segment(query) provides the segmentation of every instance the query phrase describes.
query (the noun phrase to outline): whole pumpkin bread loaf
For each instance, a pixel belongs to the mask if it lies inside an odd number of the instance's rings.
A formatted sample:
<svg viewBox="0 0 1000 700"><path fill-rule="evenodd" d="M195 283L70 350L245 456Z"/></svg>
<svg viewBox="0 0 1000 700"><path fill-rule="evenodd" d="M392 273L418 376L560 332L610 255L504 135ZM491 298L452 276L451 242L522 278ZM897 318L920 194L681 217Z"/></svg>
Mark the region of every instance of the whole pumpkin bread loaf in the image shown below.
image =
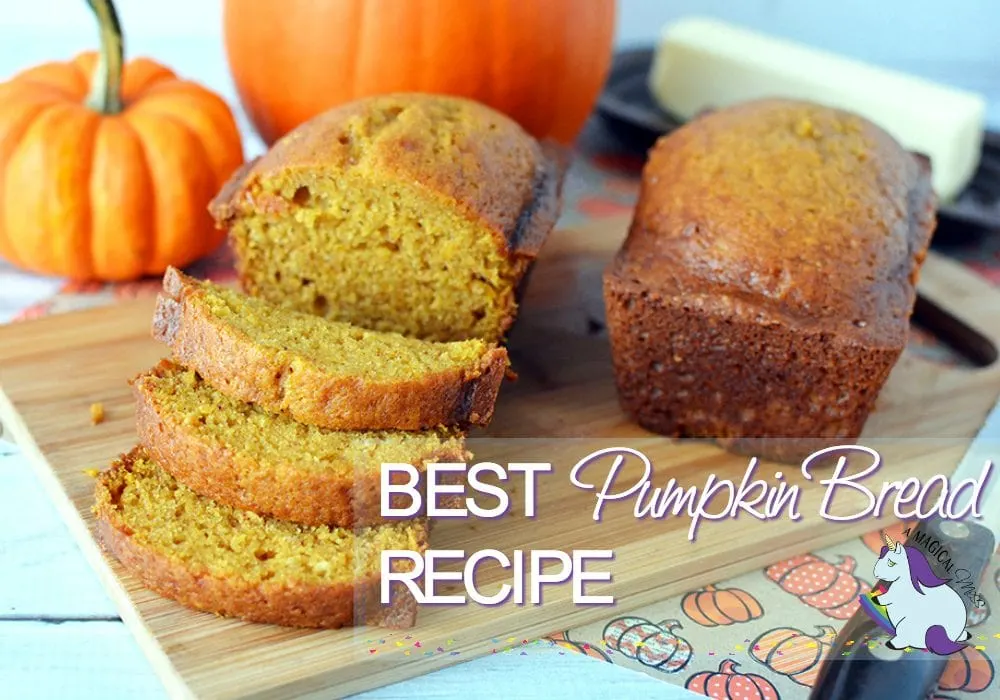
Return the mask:
<svg viewBox="0 0 1000 700"><path fill-rule="evenodd" d="M421 519L356 530L301 526L223 505L194 493L158 466L140 447L135 449L98 476L94 509L101 545L154 592L194 609L250 621L302 627L338 628L359 623L404 628L414 625L418 605L403 584L394 583L390 605L380 604L381 552L385 550L426 551L427 524ZM394 561L393 567L406 566L407 562Z"/></svg>
<svg viewBox="0 0 1000 700"><path fill-rule="evenodd" d="M625 411L647 429L670 436L713 438L733 450L784 461L799 460L816 448L857 438L906 342L917 280L935 225L935 202L927 159L907 152L879 127L849 113L802 102L763 99L705 115L661 139L652 150L643 173L639 202L627 238L604 278L606 310L620 401Z"/></svg>
<svg viewBox="0 0 1000 700"><path fill-rule="evenodd" d="M302 524L352 527L381 523L381 463L407 463L422 471L428 462L467 462L462 432L444 428L422 431L335 431L299 423L285 415L268 413L256 405L231 399L210 386L193 371L166 360L133 380L139 441L154 461L194 492L214 499L223 504ZM400 508L409 504L409 498L401 497L393 505Z"/></svg>
<svg viewBox="0 0 1000 700"><path fill-rule="evenodd" d="M361 99L318 116L283 137L263 156L238 172L209 207L220 227L228 228L243 289L272 303L369 328L440 341L480 338L499 343L516 316L518 288L559 214L563 166L557 151L539 144L511 119L483 105L466 99L422 94L398 94Z"/></svg>
<svg viewBox="0 0 1000 700"><path fill-rule="evenodd" d="M286 413L302 423L338 430L419 430L444 425L484 425L490 422L499 388L509 363L505 349L479 339L449 342L424 341L394 333L368 330L343 322L331 322L317 316L276 306L225 287L193 279L172 268L166 272L153 323L153 337L167 344L180 365L196 370L208 383L234 399L254 403L267 411Z"/></svg>

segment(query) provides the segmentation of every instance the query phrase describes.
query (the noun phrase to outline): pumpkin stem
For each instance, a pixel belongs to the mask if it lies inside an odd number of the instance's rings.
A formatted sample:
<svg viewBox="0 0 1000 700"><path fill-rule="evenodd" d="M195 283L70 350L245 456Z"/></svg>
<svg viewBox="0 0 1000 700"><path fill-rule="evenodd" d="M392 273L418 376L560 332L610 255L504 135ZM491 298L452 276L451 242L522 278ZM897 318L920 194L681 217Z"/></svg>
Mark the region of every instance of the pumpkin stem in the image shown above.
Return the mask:
<svg viewBox="0 0 1000 700"><path fill-rule="evenodd" d="M851 556L847 555L845 556L841 556L840 561L835 567L837 569L845 573L852 573L856 567L856 560Z"/></svg>
<svg viewBox="0 0 1000 700"><path fill-rule="evenodd" d="M725 674L736 674L736 670L740 665L731 659L727 659L720 663L719 672Z"/></svg>
<svg viewBox="0 0 1000 700"><path fill-rule="evenodd" d="M837 630L831 626L827 625L817 625L816 628L820 633L819 635L815 635L814 638L821 639L827 639L825 638L834 639L837 635Z"/></svg>
<svg viewBox="0 0 1000 700"><path fill-rule="evenodd" d="M97 18L100 35L100 49L98 62L91 83L91 88L86 100L86 105L93 110L106 114L116 114L122 110L121 86L123 70L124 42L117 14L112 0L86 0Z"/></svg>

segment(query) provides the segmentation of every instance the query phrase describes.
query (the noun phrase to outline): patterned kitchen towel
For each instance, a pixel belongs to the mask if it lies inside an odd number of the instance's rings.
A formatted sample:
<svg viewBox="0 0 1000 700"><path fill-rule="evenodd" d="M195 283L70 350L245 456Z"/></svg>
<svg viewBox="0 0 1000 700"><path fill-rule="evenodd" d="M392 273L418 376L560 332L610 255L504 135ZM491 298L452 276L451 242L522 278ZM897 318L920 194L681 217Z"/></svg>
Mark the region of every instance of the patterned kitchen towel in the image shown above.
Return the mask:
<svg viewBox="0 0 1000 700"><path fill-rule="evenodd" d="M879 530L833 547L779 561L766 568L695 590L661 603L616 615L600 622L549 635L545 638L572 652L583 653L598 660L632 668L719 700L806 700L841 625L859 609L859 596L870 590L874 565L881 543ZM994 556L980 592L985 604L973 611L969 621L970 646L950 659L942 678L936 700L970 700L1000 697L993 658L1000 658L1000 624L991 618L991 609L1000 606L1000 556ZM895 539L902 539L902 524L887 530Z"/></svg>

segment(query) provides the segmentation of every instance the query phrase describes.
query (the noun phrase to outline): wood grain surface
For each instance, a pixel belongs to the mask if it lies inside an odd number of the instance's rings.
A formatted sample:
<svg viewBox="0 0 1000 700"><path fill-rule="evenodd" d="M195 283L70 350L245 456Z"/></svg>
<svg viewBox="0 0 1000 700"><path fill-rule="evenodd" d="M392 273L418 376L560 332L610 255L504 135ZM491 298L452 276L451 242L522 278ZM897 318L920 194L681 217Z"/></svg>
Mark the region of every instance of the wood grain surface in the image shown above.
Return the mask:
<svg viewBox="0 0 1000 700"><path fill-rule="evenodd" d="M531 638L607 616L607 608L573 605L569 586L550 587L541 606L433 606L423 609L416 629L391 635L381 630L304 631L249 624L190 611L150 593L103 555L92 538L92 480L83 470L103 466L135 442L132 401L126 379L156 362L166 351L149 338L152 301L143 300L108 308L47 318L0 328L0 415L27 453L52 499L172 695L179 697L258 698L343 695L384 685L491 651L498 637ZM624 221L611 220L585 229L557 231L533 274L522 318L510 342L519 380L503 387L493 425L471 441L477 460L553 462L556 471L539 482L538 518L525 518L519 506L497 521L445 519L435 526L432 545L438 549L615 549L612 586L588 586L588 594L613 594L619 607L638 607L703 584L871 530L873 520L834 525L816 516L824 488L785 468L787 482L802 485L801 521L722 520L704 524L695 543L688 542L688 518L645 521L634 519L630 502L606 510L600 523L593 522L594 495L571 485L567 471L594 449L625 445L643 451L655 465L654 484L703 485L708 474L739 480L747 461L700 442L677 443L654 437L629 423L617 406L603 321L600 274L624 234ZM948 473L1000 390L1000 367L947 368L904 354L866 428L864 443L882 450L885 461L879 480ZM960 319L994 346L1000 338L1000 294L957 265L932 255L921 280L920 291L948 316ZM423 650L448 649L431 655L371 653L368 639L404 638L404 633L420 640ZM502 571L485 567L477 576L486 593L503 580ZM89 405L103 401L108 419L99 426L90 424ZM841 501L844 509L857 509L861 497ZM511 482L515 505L520 484Z"/></svg>

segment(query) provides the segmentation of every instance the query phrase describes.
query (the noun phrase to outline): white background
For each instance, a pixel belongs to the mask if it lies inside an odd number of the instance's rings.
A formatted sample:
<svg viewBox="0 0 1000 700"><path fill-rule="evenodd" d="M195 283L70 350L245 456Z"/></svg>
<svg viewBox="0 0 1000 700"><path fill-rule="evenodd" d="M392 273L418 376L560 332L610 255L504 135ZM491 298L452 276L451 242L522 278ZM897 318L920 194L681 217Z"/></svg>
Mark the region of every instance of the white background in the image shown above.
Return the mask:
<svg viewBox="0 0 1000 700"><path fill-rule="evenodd" d="M655 37L660 26L671 19L693 13L714 15L819 45L886 61L963 61L978 63L988 60L1000 64L1000 4L992 0L729 0L620 0L618 34L622 42L648 41ZM132 36L167 35L218 36L221 0L117 0L116 5L124 26ZM81 27L90 30L92 21L84 0L7 0L0 25L11 29L44 27L47 34L76 34ZM383 0L387 6L411 0ZM578 0L582 12L589 0ZM312 0L316 2L332 2L338 0Z"/></svg>
<svg viewBox="0 0 1000 700"><path fill-rule="evenodd" d="M620 0L616 35L619 46L652 43L665 23L688 14L711 15L757 29L983 93L991 100L989 118L992 128L1000 128L1000 1L986 0ZM126 34L128 55L148 54L164 61L186 76L227 82L221 38L221 0L117 0L116 5ZM64 57L95 46L94 22L84 0L5 0L0 19L1 48L0 79L33 62ZM201 76L207 65L222 72L217 76ZM191 47L178 47L177 36L190 38ZM411 0L379 0L389 7ZM583 12L590 0L577 0Z"/></svg>

